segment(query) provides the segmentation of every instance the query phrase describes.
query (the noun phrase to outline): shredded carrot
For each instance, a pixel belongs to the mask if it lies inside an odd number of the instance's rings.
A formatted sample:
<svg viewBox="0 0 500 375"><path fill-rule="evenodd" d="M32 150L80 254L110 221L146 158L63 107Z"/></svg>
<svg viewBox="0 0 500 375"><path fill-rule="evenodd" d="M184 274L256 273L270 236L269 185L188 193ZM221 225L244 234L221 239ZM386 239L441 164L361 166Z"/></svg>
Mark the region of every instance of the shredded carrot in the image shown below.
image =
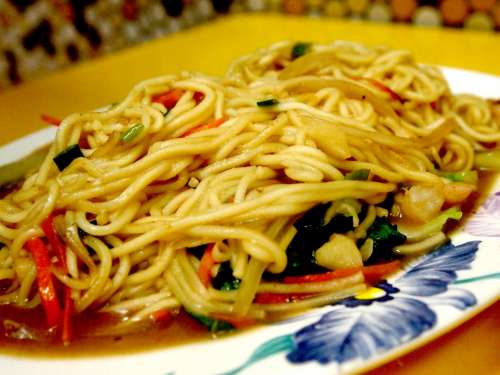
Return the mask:
<svg viewBox="0 0 500 375"><path fill-rule="evenodd" d="M151 101L155 103L160 103L164 105L168 110L172 109L177 103L184 93L184 91L179 89L175 89L163 93L157 94L152 97Z"/></svg>
<svg viewBox="0 0 500 375"><path fill-rule="evenodd" d="M212 267L216 264L215 260L213 258L212 254L215 244L212 243L208 245L201 259L198 271L198 275L201 281L206 288L210 285L211 277L211 271Z"/></svg>
<svg viewBox="0 0 500 375"><path fill-rule="evenodd" d="M226 120L227 119L224 117L217 119L212 122L205 124L203 124L189 130L185 133L184 133L182 137L186 137L197 132L208 129L215 128L221 125L226 121Z"/></svg>
<svg viewBox="0 0 500 375"><path fill-rule="evenodd" d="M41 116L40 116L42 121L50 125L59 126L62 121L59 119L49 115L45 114L41 114Z"/></svg>

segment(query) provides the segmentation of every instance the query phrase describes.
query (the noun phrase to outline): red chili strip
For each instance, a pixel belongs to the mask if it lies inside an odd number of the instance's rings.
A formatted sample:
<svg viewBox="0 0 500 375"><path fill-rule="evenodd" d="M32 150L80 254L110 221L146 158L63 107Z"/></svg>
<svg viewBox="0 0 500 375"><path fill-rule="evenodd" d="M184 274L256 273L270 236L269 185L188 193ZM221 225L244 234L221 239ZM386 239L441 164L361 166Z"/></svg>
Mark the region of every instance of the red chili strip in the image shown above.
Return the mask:
<svg viewBox="0 0 500 375"><path fill-rule="evenodd" d="M179 89L176 89L168 91L167 92L154 95L151 100L152 102L159 103L163 104L168 110L172 109L177 103L184 93L184 91Z"/></svg>
<svg viewBox="0 0 500 375"><path fill-rule="evenodd" d="M35 237L28 240L25 245L32 255L37 271L37 276L38 290L41 300L41 302L46 314L48 325L52 327L60 324L62 312L56 292L50 266L51 265L47 248L40 237Z"/></svg>
<svg viewBox="0 0 500 375"><path fill-rule="evenodd" d="M50 125L57 126L59 126L62 121L62 120L59 119L55 117L45 114L41 114L41 116L40 116L42 121Z"/></svg>
<svg viewBox="0 0 500 375"><path fill-rule="evenodd" d="M390 88L384 84L374 79L367 79L372 85L387 93L388 93L391 98L391 99L399 101L402 103L404 102L404 99L398 94Z"/></svg>
<svg viewBox="0 0 500 375"><path fill-rule="evenodd" d="M52 248L56 253L59 264L61 265L65 272L67 272L66 252L66 248L59 237L55 229L54 222L54 217L58 214L57 212L49 215L46 219L41 222L41 227L50 244Z"/></svg>
<svg viewBox="0 0 500 375"><path fill-rule="evenodd" d="M190 135L207 129L216 128L221 125L227 120L224 116L223 118L217 119L209 123L200 125L189 130L185 133L181 137L186 137Z"/></svg>

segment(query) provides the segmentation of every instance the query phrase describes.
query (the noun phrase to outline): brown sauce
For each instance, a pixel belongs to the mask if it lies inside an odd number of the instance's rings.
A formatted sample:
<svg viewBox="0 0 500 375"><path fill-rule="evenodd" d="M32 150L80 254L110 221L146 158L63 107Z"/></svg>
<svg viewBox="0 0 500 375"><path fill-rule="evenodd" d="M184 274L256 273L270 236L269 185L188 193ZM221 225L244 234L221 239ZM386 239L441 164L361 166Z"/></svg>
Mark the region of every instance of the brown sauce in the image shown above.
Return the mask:
<svg viewBox="0 0 500 375"><path fill-rule="evenodd" d="M41 306L30 310L7 305L0 305L0 352L20 356L33 356L49 359L56 357L77 357L107 355L120 355L165 348L171 346L213 339L214 337L206 328L183 312L174 318L160 323L147 322L135 327L132 332L109 332L118 324L118 319L112 315L93 312L85 312L73 318L74 340L69 346L64 346L60 339L60 332L47 332L45 321L45 314ZM459 229L468 218L474 214L487 197L497 177L497 173L481 173L479 187L479 191L462 206L463 218L458 222L450 221L446 230L448 234Z"/></svg>
<svg viewBox="0 0 500 375"><path fill-rule="evenodd" d="M55 331L47 332L45 314L41 306L34 309L23 309L7 305L0 305L0 351L9 355L45 357L49 359L55 357L77 357L107 355L120 355L165 348L170 346L213 339L212 334L203 326L183 312L174 318L160 323L147 322L135 327L131 332L110 332L119 320L115 317L109 314L86 312L73 317L74 338L70 345L64 346L60 339L60 333Z"/></svg>

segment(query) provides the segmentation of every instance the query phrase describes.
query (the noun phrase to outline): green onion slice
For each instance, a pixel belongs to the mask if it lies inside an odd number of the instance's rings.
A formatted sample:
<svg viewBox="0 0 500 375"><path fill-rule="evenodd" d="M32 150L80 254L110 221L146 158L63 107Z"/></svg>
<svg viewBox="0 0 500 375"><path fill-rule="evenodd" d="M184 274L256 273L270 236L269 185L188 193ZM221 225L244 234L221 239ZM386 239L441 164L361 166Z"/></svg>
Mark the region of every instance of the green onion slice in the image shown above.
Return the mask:
<svg viewBox="0 0 500 375"><path fill-rule="evenodd" d="M358 169L346 174L345 177L346 180L357 180L364 181L368 180L369 174L370 174L370 170L368 169Z"/></svg>
<svg viewBox="0 0 500 375"><path fill-rule="evenodd" d="M145 125L141 124L136 124L124 132L122 134L120 139L124 142L130 142L134 140L143 130Z"/></svg>

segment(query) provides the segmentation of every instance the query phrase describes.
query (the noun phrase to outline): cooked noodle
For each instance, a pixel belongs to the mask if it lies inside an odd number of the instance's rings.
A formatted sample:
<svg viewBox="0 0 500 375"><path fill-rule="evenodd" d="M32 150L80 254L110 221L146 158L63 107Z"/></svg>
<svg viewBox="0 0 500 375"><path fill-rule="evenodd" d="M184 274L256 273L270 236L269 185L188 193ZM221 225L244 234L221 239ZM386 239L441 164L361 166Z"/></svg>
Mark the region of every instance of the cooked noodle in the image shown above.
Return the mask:
<svg viewBox="0 0 500 375"><path fill-rule="evenodd" d="M53 262L51 272L61 285L68 287L77 313L92 309L121 314L133 320L146 319L159 311L183 308L197 315L263 319L273 312L284 312L324 305L365 288L362 272L338 279L301 284L283 283L278 277L287 269L287 248L298 231L294 225L303 214L319 204L333 202L326 215L352 217L353 229L343 236L359 247L364 262L374 256L373 240L366 236L377 218L406 218L422 224L439 216L450 201L447 191L456 186L442 174L473 171L475 153L496 148L500 139L499 122L493 103L471 95L452 95L438 68L418 65L407 51L373 48L345 42L307 46L309 52L297 58L290 58L294 43L283 42L235 61L223 79L188 73L156 78L138 84L123 101L102 111L73 114L64 119L42 166L0 202L0 239L5 245L0 251L0 279L11 282L0 296L0 302L33 308L42 302L35 290L37 267L25 242L36 236L46 237L39 224L55 211L54 225L66 248L67 270ZM214 243L210 276L215 278L222 264L228 261L233 275L242 281L237 290L219 291L199 278L200 261L190 249ZM415 227L407 242L393 249L398 254L425 252L446 240L441 224L437 230ZM73 144L81 144L83 155L60 172L52 159ZM416 185L429 200L435 199L437 208L424 206L428 218L412 217L413 194L418 198ZM289 303L257 303L258 293L284 294L303 293L305 298ZM175 91L180 94L171 109L154 99L160 94ZM143 125L136 136L125 142L123 134L137 124ZM368 169L368 178L346 179L347 175ZM379 206L390 195L397 195L393 207ZM470 182L469 193L477 188L477 182ZM452 201L452 205L460 205L465 199Z"/></svg>

